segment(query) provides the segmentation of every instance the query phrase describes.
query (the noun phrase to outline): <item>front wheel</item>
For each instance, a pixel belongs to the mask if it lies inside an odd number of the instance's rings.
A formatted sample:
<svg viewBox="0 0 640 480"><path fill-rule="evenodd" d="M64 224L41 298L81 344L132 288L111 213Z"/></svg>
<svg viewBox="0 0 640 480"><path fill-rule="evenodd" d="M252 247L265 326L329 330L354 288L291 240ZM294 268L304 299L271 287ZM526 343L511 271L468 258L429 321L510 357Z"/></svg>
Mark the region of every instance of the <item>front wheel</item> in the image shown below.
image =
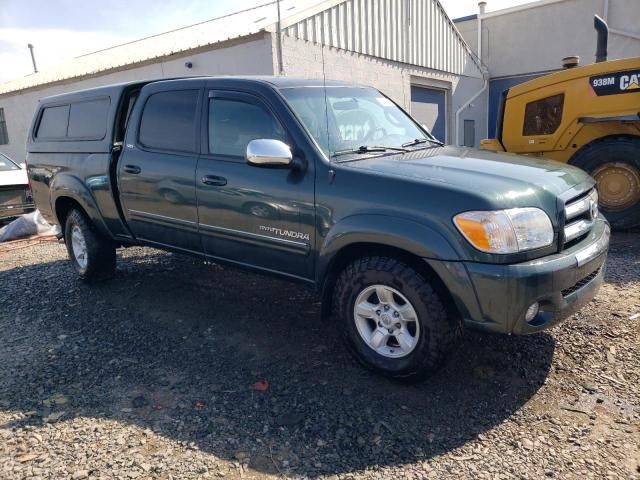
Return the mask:
<svg viewBox="0 0 640 480"><path fill-rule="evenodd" d="M397 259L379 256L360 258L345 268L339 276L334 290L333 309L340 323L347 346L356 359L372 370L389 377L411 382L422 381L442 366L459 341L462 325L457 317L448 313L444 299L436 291L428 279L411 267Z"/></svg>
<svg viewBox="0 0 640 480"><path fill-rule="evenodd" d="M111 276L115 272L116 262L116 249L112 242L100 236L85 214L79 210L74 209L66 216L64 239L72 265L77 274L86 282L90 282Z"/></svg>

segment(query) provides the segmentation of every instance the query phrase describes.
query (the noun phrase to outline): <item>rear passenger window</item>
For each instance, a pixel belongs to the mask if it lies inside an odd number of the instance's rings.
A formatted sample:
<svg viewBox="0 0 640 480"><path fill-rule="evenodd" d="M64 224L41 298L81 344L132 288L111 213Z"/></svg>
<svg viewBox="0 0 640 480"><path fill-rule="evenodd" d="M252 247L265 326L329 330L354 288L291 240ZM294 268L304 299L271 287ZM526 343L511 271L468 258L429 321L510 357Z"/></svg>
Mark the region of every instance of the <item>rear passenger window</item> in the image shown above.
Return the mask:
<svg viewBox="0 0 640 480"><path fill-rule="evenodd" d="M73 138L81 138L98 140L103 138L106 134L107 115L109 108L109 99L101 99L99 100L82 102L71 104L68 131L68 137Z"/></svg>
<svg viewBox="0 0 640 480"><path fill-rule="evenodd" d="M277 139L286 143L286 136L284 130L280 124L270 113L260 106L242 101L216 98L209 100L209 116L208 127L209 153L244 158L247 144L253 139Z"/></svg>
<svg viewBox="0 0 640 480"><path fill-rule="evenodd" d="M191 90L169 91L153 94L147 100L142 115L139 133L139 140L142 145L149 148L187 152L196 152L197 103L199 90Z"/></svg>
<svg viewBox="0 0 640 480"><path fill-rule="evenodd" d="M36 136L38 138L62 138L66 137L69 117L69 105L61 105L63 106L47 107L43 110Z"/></svg>

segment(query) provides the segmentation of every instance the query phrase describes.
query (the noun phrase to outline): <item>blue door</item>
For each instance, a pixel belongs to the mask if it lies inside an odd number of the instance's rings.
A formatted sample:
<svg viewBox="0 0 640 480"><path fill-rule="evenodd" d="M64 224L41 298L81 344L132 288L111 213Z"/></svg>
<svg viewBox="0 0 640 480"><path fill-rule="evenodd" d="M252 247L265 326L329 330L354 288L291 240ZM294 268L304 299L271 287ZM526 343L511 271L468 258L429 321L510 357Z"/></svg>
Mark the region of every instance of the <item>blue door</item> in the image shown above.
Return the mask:
<svg viewBox="0 0 640 480"><path fill-rule="evenodd" d="M418 122L427 127L432 134L440 141L446 142L446 128L447 118L445 92L444 90L433 89L424 87L415 86L411 86L411 114Z"/></svg>

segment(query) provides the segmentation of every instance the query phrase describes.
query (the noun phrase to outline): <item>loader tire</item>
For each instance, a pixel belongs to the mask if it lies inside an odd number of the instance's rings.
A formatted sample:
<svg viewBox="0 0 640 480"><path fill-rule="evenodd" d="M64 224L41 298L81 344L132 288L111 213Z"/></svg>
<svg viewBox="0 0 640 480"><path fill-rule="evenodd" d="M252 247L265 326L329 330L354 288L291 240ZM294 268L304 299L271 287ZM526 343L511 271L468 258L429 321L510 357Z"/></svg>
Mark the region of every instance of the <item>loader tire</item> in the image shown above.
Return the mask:
<svg viewBox="0 0 640 480"><path fill-rule="evenodd" d="M599 209L609 221L614 229L621 230L640 226L640 137L624 136L616 136L597 140L585 146L575 154L569 163L583 169L593 177L598 182L599 202Z"/></svg>

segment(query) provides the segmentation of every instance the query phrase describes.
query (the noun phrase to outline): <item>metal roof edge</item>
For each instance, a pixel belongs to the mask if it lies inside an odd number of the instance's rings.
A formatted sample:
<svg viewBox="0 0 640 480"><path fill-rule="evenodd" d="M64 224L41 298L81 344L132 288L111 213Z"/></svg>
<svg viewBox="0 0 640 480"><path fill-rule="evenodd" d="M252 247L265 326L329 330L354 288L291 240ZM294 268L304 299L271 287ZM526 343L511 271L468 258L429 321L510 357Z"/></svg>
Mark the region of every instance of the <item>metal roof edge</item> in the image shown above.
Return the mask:
<svg viewBox="0 0 640 480"><path fill-rule="evenodd" d="M285 16L281 21L281 29L284 29L303 20L346 1L348 0L324 0L324 1L314 4L304 9L289 16ZM275 32L277 28L277 21L267 27L267 31ZM274 30L269 30L270 27Z"/></svg>
<svg viewBox="0 0 640 480"><path fill-rule="evenodd" d="M553 4L565 2L569 0L537 0L532 2L503 9L485 13L479 16L481 19L485 19L508 14L527 10L542 7Z"/></svg>
<svg viewBox="0 0 640 480"><path fill-rule="evenodd" d="M259 38L265 34L264 30L260 30L249 34L228 39L221 41L195 47L180 51L173 52L169 54L152 57L135 62L111 67L79 75L71 76L54 80L44 83L39 83L22 88L18 88L11 90L2 90L3 86L14 82L15 79L0 85L0 98L25 92L62 84L71 81L79 81L141 67L155 63L159 58L168 59L186 57L195 53L200 53L214 49L225 48L232 44L239 44ZM189 78L192 76L186 76L183 78Z"/></svg>
<svg viewBox="0 0 640 480"><path fill-rule="evenodd" d="M435 0L437 4L447 20L448 20L458 38L462 43L465 49L483 77L488 70L479 60L477 56L473 51L466 41L454 22L451 19L439 0Z"/></svg>
<svg viewBox="0 0 640 480"><path fill-rule="evenodd" d="M453 19L452 20L453 23L457 23L471 20L475 20L478 18L478 14L473 14L461 17L460 17Z"/></svg>

